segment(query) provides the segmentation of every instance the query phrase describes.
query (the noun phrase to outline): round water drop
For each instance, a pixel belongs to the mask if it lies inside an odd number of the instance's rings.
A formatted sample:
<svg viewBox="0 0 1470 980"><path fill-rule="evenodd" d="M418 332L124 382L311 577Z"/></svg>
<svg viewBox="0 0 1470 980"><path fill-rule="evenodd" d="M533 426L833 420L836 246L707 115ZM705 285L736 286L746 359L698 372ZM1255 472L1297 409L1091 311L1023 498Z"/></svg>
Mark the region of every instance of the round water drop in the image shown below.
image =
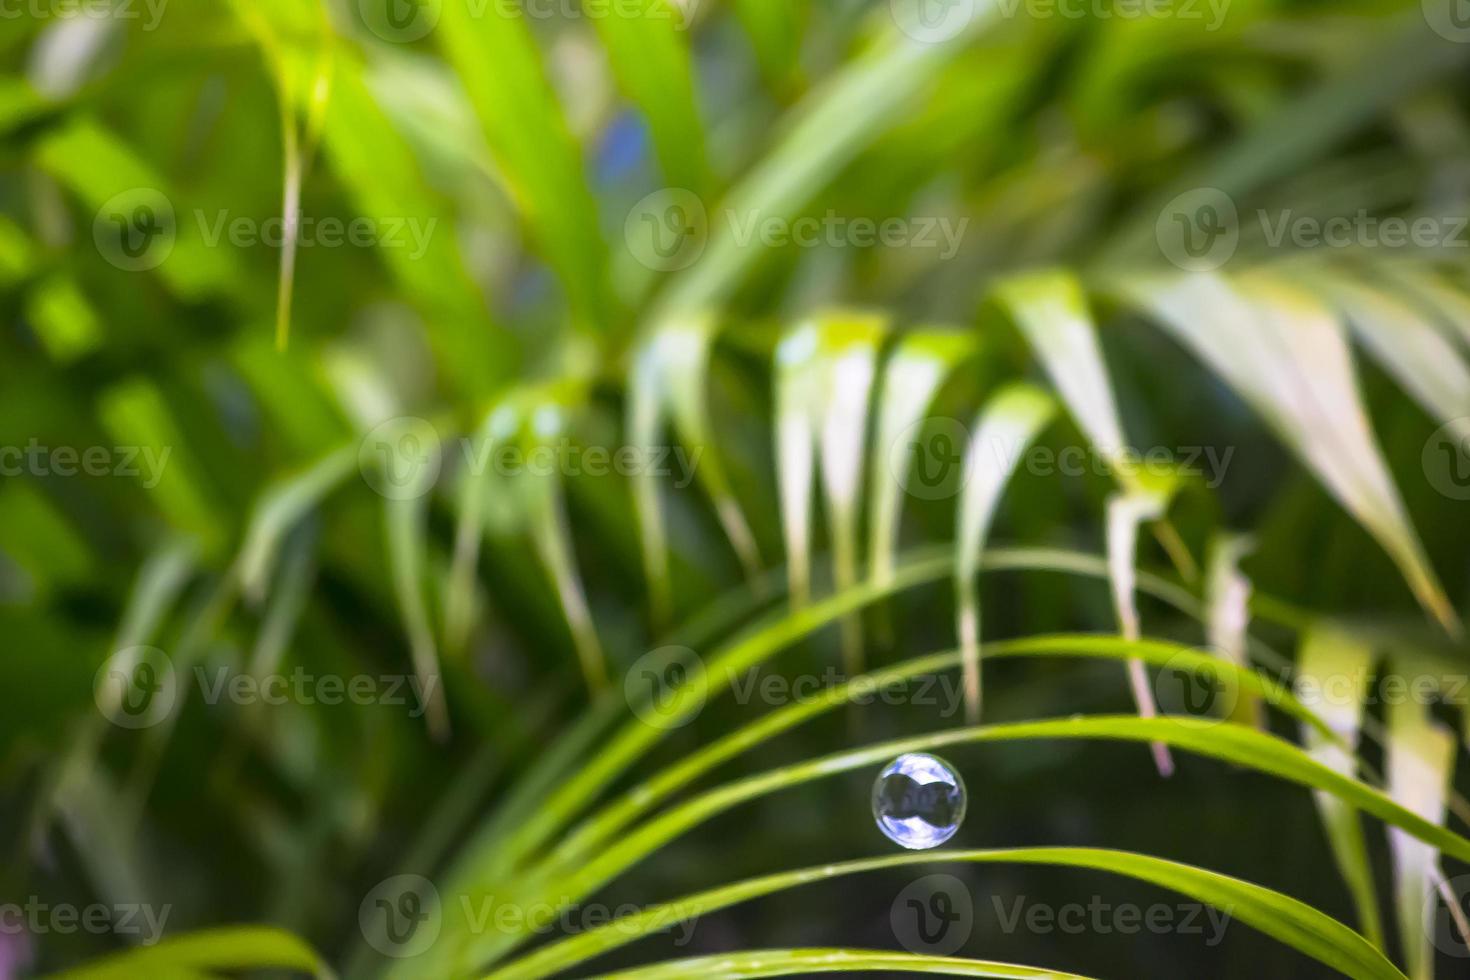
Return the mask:
<svg viewBox="0 0 1470 980"><path fill-rule="evenodd" d="M915 850L932 848L949 840L957 831L965 815L966 793L963 781L953 766L936 756L919 753L901 755L882 770L875 781L872 792L872 805L875 821L884 834L902 847Z"/></svg>

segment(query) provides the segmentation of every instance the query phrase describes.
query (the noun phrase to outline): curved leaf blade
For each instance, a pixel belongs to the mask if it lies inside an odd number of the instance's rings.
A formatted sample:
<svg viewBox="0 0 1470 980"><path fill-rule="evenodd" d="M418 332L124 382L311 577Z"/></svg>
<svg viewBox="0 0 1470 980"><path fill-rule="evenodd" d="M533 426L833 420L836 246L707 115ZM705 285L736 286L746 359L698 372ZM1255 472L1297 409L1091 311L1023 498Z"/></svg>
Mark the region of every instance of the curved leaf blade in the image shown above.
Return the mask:
<svg viewBox="0 0 1470 980"><path fill-rule="evenodd" d="M534 980L575 965L642 936L668 928L678 922L809 883L876 870L939 862L964 862L980 864L1017 863L1104 871L1153 884L1215 907L1308 956L1356 980L1405 980L1403 974L1363 937L1323 913L1295 899L1253 883L1184 864L1135 853L1084 848L1029 848L1012 850L951 851L925 854L906 854L811 867L744 881L703 892L614 921L607 926L552 944L488 976L485 980Z"/></svg>
<svg viewBox="0 0 1470 980"><path fill-rule="evenodd" d="M142 976L160 976L175 977L205 975L217 971L280 969L304 972L320 977L330 977L330 972L312 948L291 933L271 927L242 926L204 930L164 940L160 943L107 957L89 965L54 976L52 980L129 980Z"/></svg>
<svg viewBox="0 0 1470 980"><path fill-rule="evenodd" d="M981 708L980 608L976 587L979 565L995 510L1005 488L1027 448L1054 415L1055 403L1049 395L1029 384L1017 383L995 394L978 415L966 463L968 479L962 492L956 548L955 586L957 594L957 625L962 649L967 716L972 724L979 722Z"/></svg>
<svg viewBox="0 0 1470 980"><path fill-rule="evenodd" d="M1263 416L1341 504L1378 540L1397 564L1420 603L1448 628L1458 629L1458 621L1414 531L1372 431L1358 391L1349 350L1336 317L1308 293L1260 272L1233 284L1214 274L1197 274L1165 280L1134 280L1124 290Z"/></svg>
<svg viewBox="0 0 1470 980"><path fill-rule="evenodd" d="M754 978L802 974L888 971L892 972L997 978L1004 980L1088 980L1075 974L998 962L877 950L837 949L784 949L780 950L751 950L682 959L605 975L605 980L676 980L696 976L710 980L748 980Z"/></svg>

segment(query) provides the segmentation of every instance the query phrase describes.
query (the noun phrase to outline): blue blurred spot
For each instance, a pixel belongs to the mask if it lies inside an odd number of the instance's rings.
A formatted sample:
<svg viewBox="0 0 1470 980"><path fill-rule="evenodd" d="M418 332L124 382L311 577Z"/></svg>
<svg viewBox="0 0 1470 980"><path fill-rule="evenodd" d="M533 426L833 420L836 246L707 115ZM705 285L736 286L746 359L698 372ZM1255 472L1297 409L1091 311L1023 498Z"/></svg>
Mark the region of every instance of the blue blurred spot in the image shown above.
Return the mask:
<svg viewBox="0 0 1470 980"><path fill-rule="evenodd" d="M642 118L632 111L625 111L614 118L607 128L598 147L595 168L598 184L604 186L614 184L630 176L644 163L648 150L648 139L647 128Z"/></svg>

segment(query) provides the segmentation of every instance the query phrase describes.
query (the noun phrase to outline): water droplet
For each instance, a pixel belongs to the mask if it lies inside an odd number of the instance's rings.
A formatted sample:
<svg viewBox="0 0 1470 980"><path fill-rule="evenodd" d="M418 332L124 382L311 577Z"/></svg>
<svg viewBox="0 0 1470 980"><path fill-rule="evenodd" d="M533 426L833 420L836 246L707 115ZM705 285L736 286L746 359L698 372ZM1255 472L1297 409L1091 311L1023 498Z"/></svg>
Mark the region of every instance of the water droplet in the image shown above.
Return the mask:
<svg viewBox="0 0 1470 980"><path fill-rule="evenodd" d="M880 772L872 789L872 805L875 821L884 834L902 847L915 850L932 848L949 840L957 831L965 816L966 794L963 780L950 764L935 756L921 753L908 753L897 758Z"/></svg>

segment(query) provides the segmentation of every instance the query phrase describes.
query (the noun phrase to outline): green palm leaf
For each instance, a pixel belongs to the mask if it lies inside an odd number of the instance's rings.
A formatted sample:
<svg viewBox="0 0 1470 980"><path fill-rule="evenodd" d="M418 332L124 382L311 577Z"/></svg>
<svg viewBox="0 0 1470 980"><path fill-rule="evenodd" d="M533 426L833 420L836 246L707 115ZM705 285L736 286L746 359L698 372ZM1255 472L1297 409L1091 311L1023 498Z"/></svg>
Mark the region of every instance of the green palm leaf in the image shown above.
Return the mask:
<svg viewBox="0 0 1470 980"><path fill-rule="evenodd" d="M1040 864L1105 871L1151 883L1214 906L1345 975L1360 980L1404 980L1404 975L1361 936L1320 912L1292 898L1251 883L1187 865L1133 853L1072 848L1039 848L1004 851L948 851L941 855L899 855L803 869L750 880L653 907L623 921L553 944L487 977L497 980L532 980L572 966L649 933L658 932L680 922L734 904L820 880L882 869L943 861L947 862Z"/></svg>

